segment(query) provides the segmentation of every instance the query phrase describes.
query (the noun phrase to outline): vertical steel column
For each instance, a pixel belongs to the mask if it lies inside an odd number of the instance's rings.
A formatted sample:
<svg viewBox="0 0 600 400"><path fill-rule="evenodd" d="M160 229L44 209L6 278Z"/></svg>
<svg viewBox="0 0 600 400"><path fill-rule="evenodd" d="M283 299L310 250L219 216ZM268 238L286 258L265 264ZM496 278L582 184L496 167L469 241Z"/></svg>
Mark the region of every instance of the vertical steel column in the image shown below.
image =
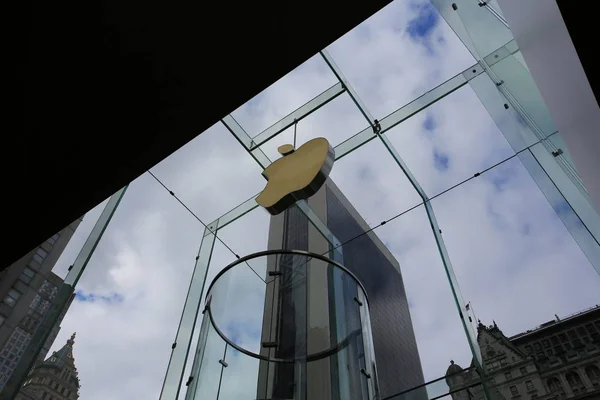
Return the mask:
<svg viewBox="0 0 600 400"><path fill-rule="evenodd" d="M465 302L463 300L456 277L439 228L432 208L427 195L402 159L387 138L385 134L381 132L381 124L377 122L361 100L327 52L323 51L321 54L333 72L342 83L363 115L368 120L372 127L374 133L381 141L422 199L426 208L428 217L438 248L455 302L471 351L477 366L481 369L481 355L476 338L476 334L469 320Z"/></svg>
<svg viewBox="0 0 600 400"><path fill-rule="evenodd" d="M14 371L0 394L0 399L7 400L13 399L21 387L23 382L28 374L47 339L73 294L76 285L87 265L104 233L128 187L125 186L110 197L107 203L70 269L63 283L60 287L45 317L35 332Z"/></svg>

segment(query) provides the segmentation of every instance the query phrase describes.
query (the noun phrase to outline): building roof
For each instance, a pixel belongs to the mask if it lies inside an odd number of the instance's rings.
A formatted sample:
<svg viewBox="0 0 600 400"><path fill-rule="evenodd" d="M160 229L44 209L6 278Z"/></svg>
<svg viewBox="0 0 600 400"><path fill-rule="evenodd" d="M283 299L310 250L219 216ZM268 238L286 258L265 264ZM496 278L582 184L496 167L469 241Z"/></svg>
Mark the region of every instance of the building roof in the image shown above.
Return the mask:
<svg viewBox="0 0 600 400"><path fill-rule="evenodd" d="M565 317L561 318L557 315L555 315L555 319L543 323L535 328L526 331L515 335L509 338L510 341L523 338L529 335L535 334L547 329L556 327L562 324L588 315L595 312L600 311L600 305L595 305L595 306L579 312L569 315Z"/></svg>
<svg viewBox="0 0 600 400"><path fill-rule="evenodd" d="M42 368L57 368L61 369L66 368L72 369L74 371L76 386L79 387L79 380L80 379L76 378L77 374L77 369L74 363L73 347L76 334L77 333L73 333L71 337L61 349L55 352L43 362L40 366Z"/></svg>

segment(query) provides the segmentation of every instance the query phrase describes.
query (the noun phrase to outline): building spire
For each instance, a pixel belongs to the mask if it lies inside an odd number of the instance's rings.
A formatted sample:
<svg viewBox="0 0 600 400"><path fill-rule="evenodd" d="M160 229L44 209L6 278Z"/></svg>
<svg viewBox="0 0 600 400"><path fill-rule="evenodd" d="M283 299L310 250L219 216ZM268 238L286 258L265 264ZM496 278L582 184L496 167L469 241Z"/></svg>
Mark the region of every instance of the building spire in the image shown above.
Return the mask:
<svg viewBox="0 0 600 400"><path fill-rule="evenodd" d="M67 340L67 346L68 344L71 348L73 346L76 334L76 332L74 332L70 338L71 339Z"/></svg>

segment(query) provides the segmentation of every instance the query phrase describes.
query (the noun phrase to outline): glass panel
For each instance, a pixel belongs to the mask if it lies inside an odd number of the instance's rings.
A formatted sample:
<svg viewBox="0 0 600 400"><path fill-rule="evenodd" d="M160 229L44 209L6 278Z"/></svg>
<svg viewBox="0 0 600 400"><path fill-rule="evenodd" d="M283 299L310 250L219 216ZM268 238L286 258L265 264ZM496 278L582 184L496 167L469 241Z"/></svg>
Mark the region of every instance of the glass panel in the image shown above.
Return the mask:
<svg viewBox="0 0 600 400"><path fill-rule="evenodd" d="M349 200L369 226L374 226L391 217L420 203L421 199L411 184L386 149L378 140L367 144L348 157L336 161L330 174L331 178Z"/></svg>
<svg viewBox="0 0 600 400"><path fill-rule="evenodd" d="M496 85L487 74L483 74L468 82L489 114L514 151L518 152L538 142L538 137L531 130L521 116L509 103L500 91Z"/></svg>
<svg viewBox="0 0 600 400"><path fill-rule="evenodd" d="M209 323L209 329L203 354L202 359L199 363L199 371L194 374L194 378L189 388L186 396L186 400L204 399L209 400L217 400L223 366L219 361L223 359L225 351L226 344L216 331L213 326Z"/></svg>
<svg viewBox="0 0 600 400"><path fill-rule="evenodd" d="M79 253L106 205L109 199L107 199L87 212L77 227L71 238L53 267L52 271L57 275L63 279L66 277L69 268Z"/></svg>
<svg viewBox="0 0 600 400"><path fill-rule="evenodd" d="M358 109L346 92L326 105L302 120L298 122L296 129L296 148L310 140L317 137L323 137L327 139L332 147L334 147L351 136L368 126L368 124ZM282 156L276 151L278 147L284 144L294 144L294 126L292 125L279 135L260 147L271 160L276 160Z"/></svg>
<svg viewBox="0 0 600 400"><path fill-rule="evenodd" d="M177 345L172 352L164 382L161 394L161 399L172 399L177 398L186 363L192 340L192 335L199 313L203 307L201 304L201 296L206 285L206 278L216 236L207 229L205 229L205 234L202 240L184 306L175 341Z"/></svg>
<svg viewBox="0 0 600 400"><path fill-rule="evenodd" d="M451 359L465 367L470 364L472 357L465 331L461 324L445 270L424 207L419 207L375 229L371 235L376 235L387 249L386 254L395 259L400 273L399 280L390 274L372 272L365 284L369 296L376 358L382 398L414 387L445 374ZM382 350L381 323L387 320L394 332L393 339L387 339L388 343ZM382 303L394 306L393 317L386 316ZM350 244L344 245L345 256L357 257ZM365 248L365 238L356 239L355 249ZM396 358L404 360L402 367L395 366ZM391 386L384 383L393 377L397 383Z"/></svg>
<svg viewBox="0 0 600 400"><path fill-rule="evenodd" d="M534 328L543 322L581 310L597 303L597 288L600 283L600 277L593 269L519 160L516 158L432 200L443 235L466 301L471 303L477 316L488 329L492 329L494 320L503 334L509 337Z"/></svg>
<svg viewBox="0 0 600 400"><path fill-rule="evenodd" d="M66 311L73 300L74 286L79 280L98 244L102 238L114 214L128 187L124 187L109 198L99 217L64 280L54 276L47 271L41 271L46 280L35 289L33 300L31 291L28 292L21 302L30 301L29 307L20 310L33 318L26 317L21 320L21 326L14 329L11 336L20 336L19 341L11 340L13 344L7 342L2 345L1 350L4 356L10 349L12 353L8 358L15 360L9 364L5 363L1 369L0 389L5 398L14 398L29 372L31 367L37 362L44 359L56 335L55 326L60 323ZM11 288L3 301L12 308L20 298L23 293ZM49 262L55 261L57 257L55 251L62 252L62 249L54 247ZM50 255L45 251L45 256Z"/></svg>
<svg viewBox="0 0 600 400"><path fill-rule="evenodd" d="M253 142L252 146L259 146L265 142L294 124L296 122L301 120L328 103L344 92L343 87L341 83L337 83L290 114L280 120L253 138Z"/></svg>
<svg viewBox="0 0 600 400"><path fill-rule="evenodd" d="M407 103L473 64L474 61L467 50L445 23L433 6L427 0L413 2L393 2L388 5L328 47L330 54L373 116L379 120L401 106Z"/></svg>
<svg viewBox="0 0 600 400"><path fill-rule="evenodd" d="M214 229L220 229L235 221L249 212L257 208L258 204L256 201L257 194L244 202L238 206L229 211L208 225L208 228L214 231Z"/></svg>
<svg viewBox="0 0 600 400"><path fill-rule="evenodd" d="M152 172L182 201L205 223L212 221L263 189L266 180L261 176L262 170L256 162L236 141L223 125L218 123L197 137L153 168Z"/></svg>
<svg viewBox="0 0 600 400"><path fill-rule="evenodd" d="M513 155L513 151L484 107L470 87L466 86L459 89L386 133L389 140L428 195L432 197L456 184Z"/></svg>
<svg viewBox="0 0 600 400"><path fill-rule="evenodd" d="M248 133L251 137L255 136L332 86L338 82L336 78L321 57L317 54L280 79L249 101L231 113L234 117Z"/></svg>
<svg viewBox="0 0 600 400"><path fill-rule="evenodd" d="M539 129L541 134L547 136L553 133L557 130L551 118L550 114L540 93L529 71L514 56L510 56L490 67L493 72L514 98Z"/></svg>
<svg viewBox="0 0 600 400"><path fill-rule="evenodd" d="M471 50L476 50L473 54L477 59L480 59L513 39L511 32L496 16L484 7L479 6L478 1L464 0L459 0L450 2L443 0L432 0L433 5L437 8L440 13L460 38Z"/></svg>
<svg viewBox="0 0 600 400"><path fill-rule="evenodd" d="M430 382L423 386L392 396L386 398L383 400L421 400L428 399L430 400L442 398L451 394L453 397L446 397L449 399L457 398L462 399L481 399L485 397L483 386L479 383L480 379L476 372L475 368L470 368L455 374L440 378Z"/></svg>
<svg viewBox="0 0 600 400"><path fill-rule="evenodd" d="M118 395L127 398L156 398L160 392L184 303L204 228L198 221L148 175L144 174L131 184L78 284L77 294L61 324L61 328L50 352L59 350L74 331L78 333L74 348L76 363L79 371L94 371L93 378L81 373L81 397L114 398L118 389Z"/></svg>
<svg viewBox="0 0 600 400"><path fill-rule="evenodd" d="M398 124L402 122L466 84L469 79L472 79L482 73L483 69L476 64L414 100L380 120L381 129L380 133L384 133ZM335 147L336 153L336 159L342 158L364 144L375 138L376 136L372 128L370 127L363 130Z"/></svg>
<svg viewBox="0 0 600 400"><path fill-rule="evenodd" d="M537 145L532 148L532 152L524 152L519 156L522 162L559 217L573 236L593 266L600 274L600 247L593 235L598 233L598 215L590 204L572 184L548 155L543 148L536 148ZM553 182L547 174L553 173L553 177L559 176L558 185ZM559 190L561 188L565 189L566 199ZM576 207L581 210L581 214L574 211L572 207ZM549 167L545 172L541 165ZM568 199L573 200L571 204Z"/></svg>
<svg viewBox="0 0 600 400"><path fill-rule="evenodd" d="M228 347L226 357L227 367L223 369L223 373L218 400L232 400L255 399L257 394L257 390L259 366L259 360L248 356L231 347Z"/></svg>

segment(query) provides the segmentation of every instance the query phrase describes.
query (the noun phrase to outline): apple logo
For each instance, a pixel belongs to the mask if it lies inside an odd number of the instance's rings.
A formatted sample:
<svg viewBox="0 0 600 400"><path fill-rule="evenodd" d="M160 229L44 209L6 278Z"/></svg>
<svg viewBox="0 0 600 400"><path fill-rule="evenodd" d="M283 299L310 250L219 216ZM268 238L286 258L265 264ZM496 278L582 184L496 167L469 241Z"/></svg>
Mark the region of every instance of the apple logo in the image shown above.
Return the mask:
<svg viewBox="0 0 600 400"><path fill-rule="evenodd" d="M325 182L332 168L336 153L325 138L315 138L302 145L296 151L291 144L286 144L279 147L278 151L282 156L267 167L262 174L267 180L267 185L256 199L257 203L264 208L272 215L277 215L299 200L306 199L315 194Z"/></svg>

